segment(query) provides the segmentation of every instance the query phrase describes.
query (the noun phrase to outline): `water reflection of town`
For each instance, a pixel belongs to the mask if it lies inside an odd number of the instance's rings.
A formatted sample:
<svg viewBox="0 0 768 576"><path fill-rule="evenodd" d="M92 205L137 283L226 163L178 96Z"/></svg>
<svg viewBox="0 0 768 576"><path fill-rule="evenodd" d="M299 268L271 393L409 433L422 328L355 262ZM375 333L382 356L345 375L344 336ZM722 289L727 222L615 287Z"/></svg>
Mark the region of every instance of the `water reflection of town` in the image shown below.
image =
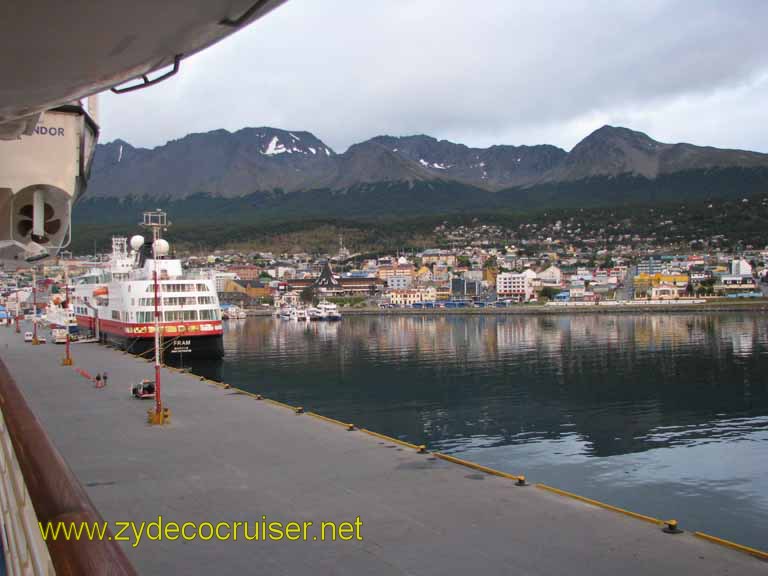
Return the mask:
<svg viewBox="0 0 768 576"><path fill-rule="evenodd" d="M355 418L381 430L449 448L510 444L577 435L589 454L606 455L733 436L768 427L768 402L763 374L768 366L768 322L760 315L722 314L648 315L348 317L341 323L305 323L258 318L230 325L224 338L227 357L222 369L241 364L234 372L241 374L246 365L257 364L265 378L259 384L276 387L270 392L306 404L310 401L340 417Z"/></svg>

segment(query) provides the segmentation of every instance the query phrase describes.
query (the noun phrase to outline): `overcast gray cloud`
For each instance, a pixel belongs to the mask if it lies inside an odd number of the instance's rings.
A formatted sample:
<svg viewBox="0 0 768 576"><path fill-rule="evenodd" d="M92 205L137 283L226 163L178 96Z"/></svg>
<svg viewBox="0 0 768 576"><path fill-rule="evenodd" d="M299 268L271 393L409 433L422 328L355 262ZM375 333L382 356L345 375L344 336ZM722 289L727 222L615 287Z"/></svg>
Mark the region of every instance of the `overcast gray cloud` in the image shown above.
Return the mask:
<svg viewBox="0 0 768 576"><path fill-rule="evenodd" d="M661 140L768 151L768 49L764 46L768 4L765 0L624 0L473 0L292 0L242 32L183 62L180 75L154 88L122 96L106 95L103 100L103 142L119 137L139 146L155 146L191 132L265 125L312 132L338 151L374 135L423 133L471 145L552 143L568 149L588 133L606 123L640 129Z"/></svg>

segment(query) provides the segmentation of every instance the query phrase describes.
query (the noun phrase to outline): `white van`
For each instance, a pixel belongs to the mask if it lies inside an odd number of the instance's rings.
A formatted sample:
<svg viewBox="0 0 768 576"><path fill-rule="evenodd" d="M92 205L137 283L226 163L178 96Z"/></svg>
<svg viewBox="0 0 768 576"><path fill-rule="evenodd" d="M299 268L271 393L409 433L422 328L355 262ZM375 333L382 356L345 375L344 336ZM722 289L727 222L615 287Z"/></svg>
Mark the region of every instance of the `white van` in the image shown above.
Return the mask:
<svg viewBox="0 0 768 576"><path fill-rule="evenodd" d="M32 342L33 340L33 333L31 332L25 332L24 335L24 342Z"/></svg>

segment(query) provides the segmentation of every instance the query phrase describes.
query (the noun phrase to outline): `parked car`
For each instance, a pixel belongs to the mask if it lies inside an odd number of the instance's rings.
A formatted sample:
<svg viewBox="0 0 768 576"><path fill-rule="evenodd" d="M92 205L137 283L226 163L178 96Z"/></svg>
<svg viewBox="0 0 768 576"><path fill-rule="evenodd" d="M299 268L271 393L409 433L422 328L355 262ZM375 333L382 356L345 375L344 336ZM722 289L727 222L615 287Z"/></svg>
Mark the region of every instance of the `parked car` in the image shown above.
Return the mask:
<svg viewBox="0 0 768 576"><path fill-rule="evenodd" d="M25 332L24 335L24 342L32 342L34 337L32 332Z"/></svg>

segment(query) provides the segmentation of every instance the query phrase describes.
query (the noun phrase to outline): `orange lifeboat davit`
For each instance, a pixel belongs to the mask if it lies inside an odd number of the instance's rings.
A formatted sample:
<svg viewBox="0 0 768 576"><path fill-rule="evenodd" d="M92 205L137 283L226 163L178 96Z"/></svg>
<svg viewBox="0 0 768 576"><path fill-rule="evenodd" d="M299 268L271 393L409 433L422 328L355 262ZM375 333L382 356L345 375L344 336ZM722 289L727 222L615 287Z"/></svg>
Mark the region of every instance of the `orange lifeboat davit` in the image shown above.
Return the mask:
<svg viewBox="0 0 768 576"><path fill-rule="evenodd" d="M93 290L93 293L92 293L94 297L98 297L107 296L108 294L108 287L104 286L103 287L99 287Z"/></svg>

